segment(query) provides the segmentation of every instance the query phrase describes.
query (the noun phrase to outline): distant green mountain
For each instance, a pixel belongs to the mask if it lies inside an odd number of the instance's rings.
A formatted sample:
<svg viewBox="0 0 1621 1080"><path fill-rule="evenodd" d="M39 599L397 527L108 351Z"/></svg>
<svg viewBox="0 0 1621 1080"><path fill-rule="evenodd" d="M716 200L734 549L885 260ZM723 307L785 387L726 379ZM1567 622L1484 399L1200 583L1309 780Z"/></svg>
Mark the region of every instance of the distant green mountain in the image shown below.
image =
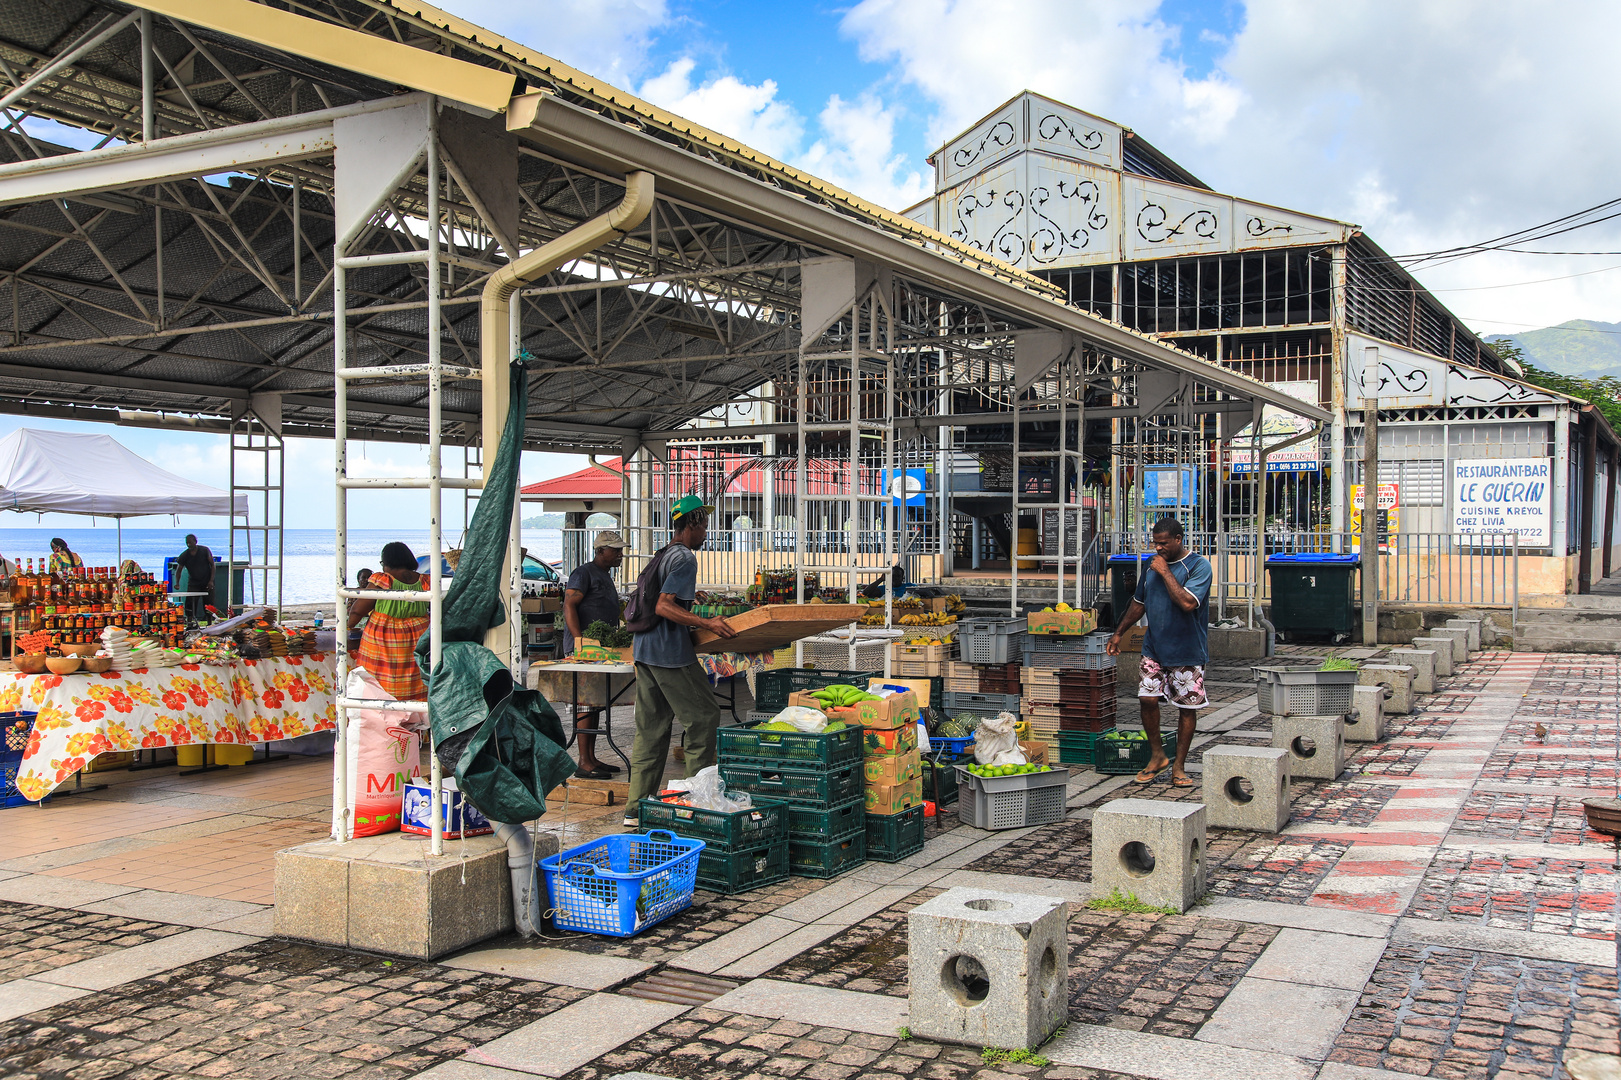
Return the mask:
<svg viewBox="0 0 1621 1080"><path fill-rule="evenodd" d="M549 529L562 528L565 520L565 515L561 513L544 513L530 517L521 519L521 528L526 529Z"/></svg>
<svg viewBox="0 0 1621 1080"><path fill-rule="evenodd" d="M1541 369L1566 375L1595 379L1607 376L1621 377L1621 323L1606 323L1589 320L1573 320L1559 325L1512 335L1495 335L1487 339L1492 342L1508 340L1518 345L1532 364Z"/></svg>

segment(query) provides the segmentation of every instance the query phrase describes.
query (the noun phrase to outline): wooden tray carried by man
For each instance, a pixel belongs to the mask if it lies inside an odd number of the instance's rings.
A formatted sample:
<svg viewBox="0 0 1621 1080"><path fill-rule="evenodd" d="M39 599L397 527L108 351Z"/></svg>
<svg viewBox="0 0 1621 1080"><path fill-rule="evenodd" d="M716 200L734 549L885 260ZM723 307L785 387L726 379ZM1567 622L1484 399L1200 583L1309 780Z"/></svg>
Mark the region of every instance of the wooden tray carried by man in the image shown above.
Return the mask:
<svg viewBox="0 0 1621 1080"><path fill-rule="evenodd" d="M799 605L767 605L727 618L725 622L737 632L737 636L726 640L706 630L698 630L695 637L697 651L753 653L773 651L806 637L814 636L859 620L866 610L865 604L803 604Z"/></svg>

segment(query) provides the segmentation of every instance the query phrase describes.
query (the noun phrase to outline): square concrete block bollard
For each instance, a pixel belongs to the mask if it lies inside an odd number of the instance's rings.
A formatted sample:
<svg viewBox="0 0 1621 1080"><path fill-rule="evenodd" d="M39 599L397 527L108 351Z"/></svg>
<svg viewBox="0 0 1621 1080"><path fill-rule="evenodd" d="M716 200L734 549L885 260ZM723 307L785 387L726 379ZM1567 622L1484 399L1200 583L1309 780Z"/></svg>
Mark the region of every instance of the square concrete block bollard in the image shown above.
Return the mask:
<svg viewBox="0 0 1621 1080"><path fill-rule="evenodd" d="M1433 694L1435 690L1436 660L1436 650L1413 648L1409 649L1392 649L1389 655L1389 663L1407 666L1413 668L1413 687L1415 694Z"/></svg>
<svg viewBox="0 0 1621 1080"><path fill-rule="evenodd" d="M1471 618L1455 618L1447 620L1445 627L1449 629L1463 629L1468 632L1467 647L1470 652L1477 652L1481 650L1482 620Z"/></svg>
<svg viewBox="0 0 1621 1080"><path fill-rule="evenodd" d="M1068 1020L1067 966L1068 962L1067 905L1061 899L956 886L917 907L908 914L909 990L909 1028L914 1035L942 1041L1015 1050L1037 1047Z"/></svg>
<svg viewBox="0 0 1621 1080"><path fill-rule="evenodd" d="M1468 636L1468 630L1445 628L1436 628L1431 630L1431 637L1438 640L1451 640L1453 648L1452 657L1455 665L1462 664L1469 659Z"/></svg>
<svg viewBox="0 0 1621 1080"><path fill-rule="evenodd" d="M1289 823L1291 807L1289 752L1285 749L1222 745L1207 748L1203 754L1202 793L1208 826L1248 830L1272 834L1278 833Z"/></svg>
<svg viewBox="0 0 1621 1080"><path fill-rule="evenodd" d="M1413 669L1404 665L1364 665L1359 668L1359 685L1383 687L1385 691L1384 712L1388 714L1404 715L1412 713L1414 704Z"/></svg>
<svg viewBox="0 0 1621 1080"><path fill-rule="evenodd" d="M1450 677L1454 670L1454 655L1455 645L1452 640L1435 637L1414 637L1412 644L1414 648L1427 650L1435 652L1434 672L1437 677Z"/></svg>
<svg viewBox="0 0 1621 1080"><path fill-rule="evenodd" d="M1344 767L1345 758L1344 737L1344 715L1337 714L1318 716L1274 716L1272 722L1272 747L1289 750L1291 757L1291 775L1297 778L1332 780L1337 778Z"/></svg>
<svg viewBox="0 0 1621 1080"><path fill-rule="evenodd" d="M1353 688L1352 712L1345 718L1344 734L1347 741L1370 742L1382 741L1385 736L1385 689L1381 686L1359 686Z"/></svg>
<svg viewBox="0 0 1621 1080"><path fill-rule="evenodd" d="M1187 911L1206 890L1205 858L1206 807L1200 804L1122 798L1105 804L1095 811L1092 822L1092 879L1094 896L1107 896L1114 890L1133 895L1145 903Z"/></svg>

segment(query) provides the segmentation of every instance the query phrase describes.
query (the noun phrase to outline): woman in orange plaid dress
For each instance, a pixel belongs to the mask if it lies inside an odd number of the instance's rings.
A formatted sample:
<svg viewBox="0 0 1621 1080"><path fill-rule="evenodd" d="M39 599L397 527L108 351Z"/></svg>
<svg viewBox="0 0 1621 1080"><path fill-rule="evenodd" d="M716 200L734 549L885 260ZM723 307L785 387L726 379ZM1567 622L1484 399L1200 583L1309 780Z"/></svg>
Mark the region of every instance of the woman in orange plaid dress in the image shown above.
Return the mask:
<svg viewBox="0 0 1621 1080"><path fill-rule="evenodd" d="M369 615L358 649L358 664L375 675L382 686L397 700L426 700L426 687L414 655L415 645L429 626L429 606L426 602L402 600L356 600L350 606L347 623L351 629L362 619ZM384 546L381 555L382 570L373 572L365 585L368 590L408 593L426 591L427 578L416 571L417 559L406 544L394 542Z"/></svg>

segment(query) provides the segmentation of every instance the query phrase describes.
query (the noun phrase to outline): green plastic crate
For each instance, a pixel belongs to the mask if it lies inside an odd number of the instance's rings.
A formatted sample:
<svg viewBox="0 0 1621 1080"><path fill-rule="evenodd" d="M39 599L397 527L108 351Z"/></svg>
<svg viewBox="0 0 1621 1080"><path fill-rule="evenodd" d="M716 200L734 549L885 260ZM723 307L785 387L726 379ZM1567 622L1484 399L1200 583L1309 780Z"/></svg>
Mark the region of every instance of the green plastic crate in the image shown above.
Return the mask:
<svg viewBox="0 0 1621 1080"><path fill-rule="evenodd" d="M866 835L863 830L847 838L820 843L797 843L790 840L788 844L789 872L794 876L813 878L831 878L861 865L866 859L865 845Z"/></svg>
<svg viewBox="0 0 1621 1080"><path fill-rule="evenodd" d="M742 760L781 762L799 765L819 765L830 766L860 760L862 756L862 729L858 726L847 726L831 732L815 733L792 731L760 731L757 724L718 728L718 759L723 762Z"/></svg>
<svg viewBox="0 0 1621 1080"><path fill-rule="evenodd" d="M1111 775L1133 774L1142 770L1149 763L1152 748L1146 739L1130 739L1126 735L1142 729L1125 729L1101 734L1095 745L1093 766L1098 772ZM1167 757L1174 759L1177 745L1177 733L1173 730L1162 732L1162 742Z"/></svg>
<svg viewBox="0 0 1621 1080"><path fill-rule="evenodd" d="M787 835L786 804L776 800L754 799L752 809L732 812L724 812L666 803L654 798L644 798L639 805L640 832L652 829L666 829L684 838L705 840L708 849L741 850L784 839Z"/></svg>
<svg viewBox="0 0 1621 1080"><path fill-rule="evenodd" d="M776 668L758 672L755 676L755 709L775 713L786 707L791 693L819 689L829 685L845 683L865 688L870 677L882 675L882 671L861 671L824 668Z"/></svg>
<svg viewBox="0 0 1621 1080"><path fill-rule="evenodd" d="M1059 764L1095 765L1095 750L1098 740L1104 736L1112 733L1112 727L1109 731L1099 732L1080 732L1060 731L1056 733L1056 742Z"/></svg>
<svg viewBox="0 0 1621 1080"><path fill-rule="evenodd" d="M848 803L827 809L790 804L786 804L786 838L797 843L817 843L846 838L863 829L864 798L858 798Z"/></svg>
<svg viewBox="0 0 1621 1080"><path fill-rule="evenodd" d="M733 851L725 851L706 846L699 856L696 879L696 888L725 895L739 893L785 880L789 875L788 841L784 839L767 844Z"/></svg>
<svg viewBox="0 0 1621 1080"><path fill-rule="evenodd" d="M925 759L923 763L923 794L925 799L936 802L937 806L949 805L958 799L958 784L956 770L952 762L938 763Z"/></svg>
<svg viewBox="0 0 1621 1080"><path fill-rule="evenodd" d="M925 807L917 806L898 814L892 815L866 814L866 858L872 861L895 862L921 851L925 842Z"/></svg>
<svg viewBox="0 0 1621 1080"><path fill-rule="evenodd" d="M728 789L823 809L839 806L864 796L864 778L861 760L847 764L821 768L809 763L803 769L756 762L722 762L718 767Z"/></svg>

